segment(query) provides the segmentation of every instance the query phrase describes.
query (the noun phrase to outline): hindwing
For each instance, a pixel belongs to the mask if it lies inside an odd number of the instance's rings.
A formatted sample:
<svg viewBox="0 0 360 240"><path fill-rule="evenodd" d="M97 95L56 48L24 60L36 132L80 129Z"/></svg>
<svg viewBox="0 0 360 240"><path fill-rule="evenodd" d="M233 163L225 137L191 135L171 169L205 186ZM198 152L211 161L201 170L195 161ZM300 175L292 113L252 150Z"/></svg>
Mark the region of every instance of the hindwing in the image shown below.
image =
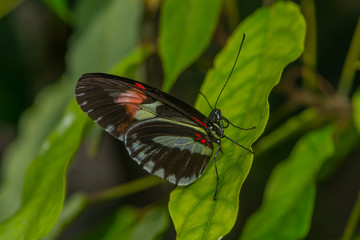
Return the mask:
<svg viewBox="0 0 360 240"><path fill-rule="evenodd" d="M201 128L193 126L188 124L160 118L154 118L139 122L131 126L125 134L124 141L126 147L131 157L141 165L148 172L167 180L172 183L181 186L189 184L201 176L207 165L213 151L213 145L209 140L205 131Z"/></svg>

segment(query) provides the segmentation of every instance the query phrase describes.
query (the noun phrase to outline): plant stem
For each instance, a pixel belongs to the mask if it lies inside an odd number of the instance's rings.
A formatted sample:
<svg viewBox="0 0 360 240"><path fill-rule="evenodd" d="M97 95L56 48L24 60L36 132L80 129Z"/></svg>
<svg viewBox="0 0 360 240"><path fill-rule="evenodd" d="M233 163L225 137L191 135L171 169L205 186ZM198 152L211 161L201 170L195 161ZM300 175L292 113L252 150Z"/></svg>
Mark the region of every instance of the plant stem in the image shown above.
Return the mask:
<svg viewBox="0 0 360 240"><path fill-rule="evenodd" d="M315 122L319 122L319 116L315 108L309 108L293 117L292 117L279 127L267 135L262 138L254 147L254 150L258 156L259 155L280 144L285 141L289 141L289 139L299 135L302 132L306 131L306 129L313 125Z"/></svg>
<svg viewBox="0 0 360 240"><path fill-rule="evenodd" d="M351 213L350 217L343 234L342 240L348 240L352 239L352 236L359 220L360 216L360 192L359 190L358 196L353 209Z"/></svg>
<svg viewBox="0 0 360 240"><path fill-rule="evenodd" d="M357 24L347 56L345 60L344 66L341 74L338 92L343 95L348 95L350 91L357 68L356 66L360 56L360 18L359 16Z"/></svg>
<svg viewBox="0 0 360 240"><path fill-rule="evenodd" d="M227 16L227 21L229 26L232 31L235 30L240 21L240 18L238 9L237 2L233 0L227 0L225 1L224 2L224 9L226 13L225 15Z"/></svg>
<svg viewBox="0 0 360 240"><path fill-rule="evenodd" d="M301 3L304 15L306 19L307 25L307 31L304 51L302 56L302 60L304 67L302 68L302 72L305 85L310 89L314 89L316 85L316 78L317 80L316 71L317 67L316 64L317 56L316 52L317 52L316 20L315 5L313 0L302 0Z"/></svg>
<svg viewBox="0 0 360 240"><path fill-rule="evenodd" d="M164 182L163 180L157 177L150 175L143 178L135 180L131 182L105 190L99 193L89 195L89 203L95 203L102 202L113 199L126 196L152 187Z"/></svg>

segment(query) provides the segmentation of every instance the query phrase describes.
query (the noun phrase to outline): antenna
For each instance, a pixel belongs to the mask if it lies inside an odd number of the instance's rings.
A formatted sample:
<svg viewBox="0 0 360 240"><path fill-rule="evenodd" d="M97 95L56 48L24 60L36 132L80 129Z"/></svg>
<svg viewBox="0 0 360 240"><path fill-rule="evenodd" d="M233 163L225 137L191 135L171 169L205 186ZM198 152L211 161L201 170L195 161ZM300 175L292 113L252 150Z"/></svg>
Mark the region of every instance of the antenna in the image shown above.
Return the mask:
<svg viewBox="0 0 360 240"><path fill-rule="evenodd" d="M241 49L244 42L245 36L245 34L243 34L242 42L241 42L239 50L237 54L237 56L235 60L234 64L228 77L226 81L219 94L215 103L215 107L214 107L216 110L217 101L218 103L219 98L228 82L231 76L237 62Z"/></svg>
<svg viewBox="0 0 360 240"><path fill-rule="evenodd" d="M205 94L203 94L200 90L196 91L198 92L198 94L202 95L205 99L211 109L214 110L206 97Z"/></svg>

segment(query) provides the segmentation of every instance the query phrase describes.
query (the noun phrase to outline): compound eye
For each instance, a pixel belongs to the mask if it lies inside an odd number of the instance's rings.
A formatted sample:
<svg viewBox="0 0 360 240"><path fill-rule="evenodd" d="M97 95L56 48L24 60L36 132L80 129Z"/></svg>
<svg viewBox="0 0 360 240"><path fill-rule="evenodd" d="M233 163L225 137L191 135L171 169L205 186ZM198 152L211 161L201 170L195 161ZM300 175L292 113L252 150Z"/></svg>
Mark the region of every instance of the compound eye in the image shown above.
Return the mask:
<svg viewBox="0 0 360 240"><path fill-rule="evenodd" d="M216 122L218 117L217 116L217 112L216 114L215 110L211 112L209 116L210 121L212 122Z"/></svg>

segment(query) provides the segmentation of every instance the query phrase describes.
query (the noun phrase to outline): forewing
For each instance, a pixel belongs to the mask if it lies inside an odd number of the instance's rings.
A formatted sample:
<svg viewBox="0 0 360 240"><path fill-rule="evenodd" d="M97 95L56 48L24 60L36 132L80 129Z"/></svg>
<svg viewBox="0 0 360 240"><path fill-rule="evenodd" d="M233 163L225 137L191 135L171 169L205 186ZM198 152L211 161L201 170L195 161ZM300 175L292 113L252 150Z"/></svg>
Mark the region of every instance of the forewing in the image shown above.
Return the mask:
<svg viewBox="0 0 360 240"><path fill-rule="evenodd" d="M204 129L184 123L174 121L160 118L154 118L139 122L128 129L124 138L125 145L131 157L141 165L148 172L167 180L172 183L180 186L187 185L199 178L205 169L212 154L213 150L213 145L208 138Z"/></svg>
<svg viewBox="0 0 360 240"><path fill-rule="evenodd" d="M80 107L92 119L113 136L123 141L124 134L131 125L144 120L159 117L193 125L200 125L195 119L200 119L204 121L205 117L195 109L172 96L162 92L145 84L140 83L133 80L112 75L97 73L92 74L86 74L81 77L78 82L75 91L76 98ZM193 117L191 114L195 114Z"/></svg>
<svg viewBox="0 0 360 240"><path fill-rule="evenodd" d="M140 91L136 89L128 87L120 82L109 79L105 79L81 78L78 82L75 92L78 103L82 110L89 115L89 117L99 124L103 128L112 135L117 138L122 139L123 134L128 126L134 121L134 114L139 108L140 104L147 100L147 97Z"/></svg>

